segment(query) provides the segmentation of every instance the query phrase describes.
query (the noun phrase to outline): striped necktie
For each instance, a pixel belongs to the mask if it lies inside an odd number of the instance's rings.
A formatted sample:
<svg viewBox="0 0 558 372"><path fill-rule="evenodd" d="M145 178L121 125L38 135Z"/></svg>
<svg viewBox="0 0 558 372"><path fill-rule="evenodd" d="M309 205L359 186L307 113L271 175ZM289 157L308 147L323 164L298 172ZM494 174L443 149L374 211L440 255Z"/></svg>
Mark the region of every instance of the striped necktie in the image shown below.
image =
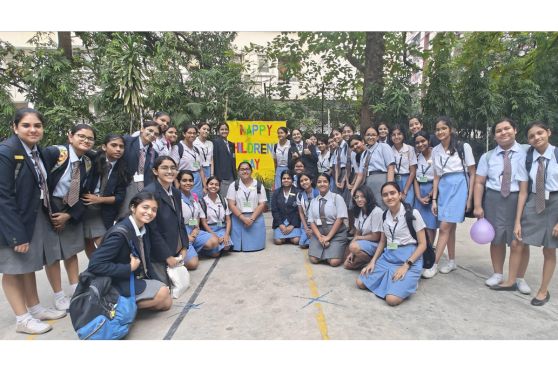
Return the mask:
<svg viewBox="0 0 558 372"><path fill-rule="evenodd" d="M81 179L80 174L80 160L71 163L72 168L71 171L71 179L69 191L66 195L66 203L69 207L73 207L79 200L80 188L80 183Z"/></svg>
<svg viewBox="0 0 558 372"><path fill-rule="evenodd" d="M536 175L536 186L535 203L536 213L539 214L545 209L545 174L544 176L545 170L545 158L541 156L538 159L538 167Z"/></svg>
<svg viewBox="0 0 558 372"><path fill-rule="evenodd" d="M503 169L501 189L501 193L502 197L506 198L510 195L511 185L511 175L512 171L510 155L510 150L505 150L503 157Z"/></svg>

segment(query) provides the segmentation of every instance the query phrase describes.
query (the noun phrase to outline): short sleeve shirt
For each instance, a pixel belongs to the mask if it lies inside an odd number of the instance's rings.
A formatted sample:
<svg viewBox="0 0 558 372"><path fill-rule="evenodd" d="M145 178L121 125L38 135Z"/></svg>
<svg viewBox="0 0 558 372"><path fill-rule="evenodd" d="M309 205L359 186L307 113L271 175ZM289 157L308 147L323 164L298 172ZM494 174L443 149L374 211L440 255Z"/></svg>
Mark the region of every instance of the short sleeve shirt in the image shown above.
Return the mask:
<svg viewBox="0 0 558 372"><path fill-rule="evenodd" d="M277 143L276 148L272 155L273 157L277 162L277 166L281 166L284 167L288 166L288 155L290 147L290 141L287 141L284 146L279 143Z"/></svg>
<svg viewBox="0 0 558 372"><path fill-rule="evenodd" d="M417 156L417 167L416 178L421 180L421 177L425 177L429 182L433 181L434 177L434 168L433 164L432 151L430 156L427 160L421 152Z"/></svg>
<svg viewBox="0 0 558 372"><path fill-rule="evenodd" d="M206 142L202 142L198 136L194 142L194 146L198 147L199 150L201 154L202 160L202 166L210 166L213 159L213 143L209 140L204 141Z"/></svg>
<svg viewBox="0 0 558 372"><path fill-rule="evenodd" d="M415 151L412 147L404 143L399 151L393 145L392 148L393 154L395 158L395 173L401 175L410 174L410 166L417 165L417 159Z"/></svg>
<svg viewBox="0 0 558 372"><path fill-rule="evenodd" d="M208 224L215 224L220 222L224 224L226 219L226 215L230 215L231 213L230 209L223 205L220 198L217 197L215 202L212 201L210 197L207 194L203 199L206 205L207 209L206 218Z"/></svg>
<svg viewBox="0 0 558 372"><path fill-rule="evenodd" d="M405 208L402 203L398 213L394 218L389 210L386 214L386 218L383 222L383 231L387 239L387 243L395 243L399 246L402 246L412 244L417 244L417 242L412 236L408 228L405 216ZM416 232L420 231L426 227L425 223L420 214L416 209L413 209L413 215L415 219L413 222L413 226Z"/></svg>
<svg viewBox="0 0 558 372"><path fill-rule="evenodd" d="M247 186L239 179L239 184L238 191L235 190L235 182L231 183L228 190L227 195L227 199L235 201L238 209L243 213L251 213L255 210L259 203L263 203L267 201L266 193L263 184L261 184L260 189L260 193L257 192L257 180L253 180L251 184Z"/></svg>
<svg viewBox="0 0 558 372"><path fill-rule="evenodd" d="M459 155L457 150L451 156L449 150L445 151L442 144L437 145L432 151L432 156L434 164L434 171L436 175L441 176L448 173L463 172L463 166L467 167L475 165L475 161L471 146L467 143L464 143L464 166Z"/></svg>
<svg viewBox="0 0 558 372"><path fill-rule="evenodd" d="M326 200L324 210L326 219L325 224L332 224L339 218L348 218L347 208L343 198L338 194L329 191L323 196L319 195L312 200L309 210L308 218L308 222L313 223L319 226L321 225L319 207L321 198Z"/></svg>
<svg viewBox="0 0 558 372"><path fill-rule="evenodd" d="M359 215L355 222L355 225L360 233L360 235L366 235L372 233L379 232L383 232L382 223L383 213L382 209L376 206L373 210L371 214L367 215L363 214L362 209Z"/></svg>
<svg viewBox="0 0 558 372"><path fill-rule="evenodd" d="M487 177L486 182L486 187L496 191L500 191L502 182L504 163L504 157L505 151L499 145L496 148L482 155L479 161L476 174L480 176ZM516 142L510 149L509 156L512 170L511 177L510 191L515 192L519 191L519 182L524 181L528 181L528 176L525 167L525 162L526 152L521 145Z"/></svg>
<svg viewBox="0 0 558 372"><path fill-rule="evenodd" d="M374 171L387 172L388 166L395 163L395 157L392 150L388 144L378 142L368 149L366 151L361 160L359 169L359 173L366 173ZM368 162L368 168L364 169L367 162ZM370 160L366 160L369 156Z"/></svg>

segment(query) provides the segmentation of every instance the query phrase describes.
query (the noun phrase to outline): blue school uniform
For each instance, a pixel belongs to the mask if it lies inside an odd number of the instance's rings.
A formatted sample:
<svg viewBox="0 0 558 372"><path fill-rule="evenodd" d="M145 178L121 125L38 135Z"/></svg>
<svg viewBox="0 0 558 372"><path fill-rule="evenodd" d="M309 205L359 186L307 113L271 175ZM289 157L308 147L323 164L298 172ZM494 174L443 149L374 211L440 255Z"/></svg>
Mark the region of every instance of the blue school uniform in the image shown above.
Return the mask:
<svg viewBox="0 0 558 372"><path fill-rule="evenodd" d="M303 211L307 225L310 227L308 220L308 214L311 202L311 200L319 195L319 191L315 188L313 188L311 197L309 197L305 191L299 191L297 198L297 206L301 207ZM310 239L306 233L306 232L301 224L300 232L300 236L299 245L302 246L308 246L310 243Z"/></svg>
<svg viewBox="0 0 558 372"><path fill-rule="evenodd" d="M181 159L177 165L179 170L188 170L192 171L194 179L194 184L191 191L201 197L203 194L203 186L201 177L200 172L204 171L203 170L202 165L202 153L200 149L194 145L191 149L182 142L179 142L178 146L180 146L183 150Z"/></svg>
<svg viewBox="0 0 558 372"><path fill-rule="evenodd" d="M202 210L203 215L202 218L205 218L209 227L219 238L223 238L226 233L226 216L231 214L230 210L225 199L221 200L219 196L214 203L208 195L203 197L203 201L206 207L206 210ZM219 252L225 248L225 242L219 244Z"/></svg>
<svg viewBox="0 0 558 372"><path fill-rule="evenodd" d="M410 146L404 143L402 147L399 151L392 145L392 150L394 154L395 160L395 182L397 182L401 190L404 191L405 186L410 176L411 167L416 167L417 163L417 159L415 150ZM405 202L411 205L415 204L414 203L414 189L412 182L406 194Z"/></svg>
<svg viewBox="0 0 558 372"><path fill-rule="evenodd" d="M434 170L432 156L427 160L421 152L417 156L417 164L416 181L418 182L420 191L420 196L425 196L431 193L433 188ZM424 206L417 197L415 199L414 208L419 211L428 229L434 230L438 228L438 219L432 212L432 201Z"/></svg>
<svg viewBox="0 0 558 372"><path fill-rule="evenodd" d="M181 193L182 203L182 208L184 223L187 232L189 236L195 228L199 226L200 218L206 218L197 199L199 197L193 195L187 196L183 193ZM218 247L211 250L207 250L203 249L207 242L211 238L211 234L205 231L200 229L196 237L193 242L190 242L188 249L193 248L197 254L211 255L220 251Z"/></svg>

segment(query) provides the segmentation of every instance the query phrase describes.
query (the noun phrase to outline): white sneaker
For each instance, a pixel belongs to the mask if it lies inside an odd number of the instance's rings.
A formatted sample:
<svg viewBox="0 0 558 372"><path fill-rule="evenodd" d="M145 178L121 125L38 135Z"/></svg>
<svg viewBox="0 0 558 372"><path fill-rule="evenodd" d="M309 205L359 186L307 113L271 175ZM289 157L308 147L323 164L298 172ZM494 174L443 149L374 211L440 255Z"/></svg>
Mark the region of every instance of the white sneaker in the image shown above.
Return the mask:
<svg viewBox="0 0 558 372"><path fill-rule="evenodd" d="M16 328L16 332L20 333L33 334L43 334L53 329L49 324L43 322L38 319L30 317L25 320L17 323Z"/></svg>
<svg viewBox="0 0 558 372"><path fill-rule="evenodd" d="M55 308L58 310L65 311L69 309L70 303L70 299L66 296L63 297L56 299L55 297L54 302Z"/></svg>
<svg viewBox="0 0 558 372"><path fill-rule="evenodd" d="M524 278L517 278L516 281L517 287L520 293L525 294L527 295L531 293L531 289L528 285Z"/></svg>
<svg viewBox="0 0 558 372"><path fill-rule="evenodd" d="M499 284L503 282L503 274L495 273L485 281L485 284L490 287L490 286L494 286Z"/></svg>
<svg viewBox="0 0 558 372"><path fill-rule="evenodd" d="M425 278L431 278L435 276L436 275L438 271L437 264L435 264L429 269L425 269L422 274L422 277Z"/></svg>
<svg viewBox="0 0 558 372"><path fill-rule="evenodd" d="M62 318L66 316L67 312L64 310L58 310L50 308L44 308L44 307L38 312L31 312L31 315L35 318L42 321L47 320L54 320Z"/></svg>
<svg viewBox="0 0 558 372"><path fill-rule="evenodd" d="M440 268L440 273L447 274L451 272L452 271L457 269L457 264L456 266L455 261L450 261L446 263L446 265Z"/></svg>

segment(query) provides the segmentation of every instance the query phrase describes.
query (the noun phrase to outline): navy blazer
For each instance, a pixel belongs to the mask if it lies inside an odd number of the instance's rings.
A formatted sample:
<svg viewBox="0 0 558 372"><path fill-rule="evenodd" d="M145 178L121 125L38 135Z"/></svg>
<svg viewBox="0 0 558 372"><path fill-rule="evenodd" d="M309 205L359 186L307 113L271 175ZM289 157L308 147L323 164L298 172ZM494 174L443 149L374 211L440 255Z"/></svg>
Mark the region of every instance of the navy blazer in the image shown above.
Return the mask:
<svg viewBox="0 0 558 372"><path fill-rule="evenodd" d="M128 135L124 135L125 149L122 159L128 172L130 182L133 182L133 175L138 171L139 162L140 144L139 146L140 136L134 137ZM144 187L152 183L155 179L152 169L156 158L158 157L158 153L154 149L151 143L146 146L147 148L146 158L144 168Z"/></svg>
<svg viewBox="0 0 558 372"><path fill-rule="evenodd" d="M48 165L48 177L47 182L51 198L53 197L53 193L62 176L65 172L69 162L69 145L67 144L63 146L67 148L68 154L67 159L60 165L57 164L60 154L59 146L49 146L44 151L44 156L45 160ZM51 205L52 213L63 212L67 213L71 215L70 223L80 221L85 210L85 206L81 198L85 190L85 186L88 172L90 171L91 161L87 155L83 155L80 164L80 197L77 203L71 207L65 206L62 210L58 210L54 204Z"/></svg>
<svg viewBox="0 0 558 372"><path fill-rule="evenodd" d="M170 197L159 182L155 181L143 189L143 191L152 192L159 203L156 217L149 225L152 231L152 256L154 262L165 262L168 257L177 255L178 240L180 239L182 247L188 249L189 242L183 219L180 192L173 186L171 186L175 208L173 208Z"/></svg>
<svg viewBox="0 0 558 372"><path fill-rule="evenodd" d="M290 170L294 171L294 161L301 159L305 167L305 172L306 172L314 176L315 180L318 175L317 161L318 163L318 157L315 145L307 145L303 139L303 149L309 149L311 153L310 155L307 155L303 152L299 152L295 144L291 140L291 146L288 153L288 166ZM299 154L299 158L293 160L292 156L295 152Z"/></svg>
<svg viewBox="0 0 558 372"><path fill-rule="evenodd" d="M272 227L274 229L279 227L286 218L291 226L292 225L296 228L300 227L301 223L297 203L296 197L299 191L298 189L293 186L290 192L291 194L286 201L283 194L283 188L281 187L274 191L271 200L271 210L273 218Z"/></svg>
<svg viewBox="0 0 558 372"><path fill-rule="evenodd" d="M0 144L0 245L14 247L31 241L35 225L36 218L42 206L38 176L31 158L27 154L21 142L17 136L13 135ZM37 146L39 156L43 159L42 150ZM19 171L17 179L15 179L15 172L17 168ZM44 165L48 169L43 158Z"/></svg>
<svg viewBox="0 0 558 372"><path fill-rule="evenodd" d="M124 200L127 186L127 180L118 178L119 171L125 165L121 158L116 162L101 196L115 196L115 203L111 204L98 204L101 208L101 217L106 228L108 229L113 226L115 220L116 220L120 206ZM85 188L85 193L94 193L95 190L104 169L98 169L97 162L98 157L103 153L101 152L97 152L92 156L93 167L89 173Z"/></svg>
<svg viewBox="0 0 558 372"><path fill-rule="evenodd" d="M222 137L219 137L212 140L213 144L214 173L214 175L220 180L234 180L236 177L236 167L234 155L234 144L228 140L226 145ZM227 145L230 151L230 153L227 149Z"/></svg>
<svg viewBox="0 0 558 372"><path fill-rule="evenodd" d="M129 281L131 272L130 259L130 255L133 249L139 253L139 239L136 235L132 222L127 217L116 224L122 226L128 230L130 239L129 241L122 233L116 233L111 230L108 231L99 247L93 253L88 265L87 271L99 276L108 276L112 278L112 283L122 295L126 297L130 296ZM154 279L165 282L158 277L153 269L151 262L151 240L152 232L146 224L146 233L143 237L143 241L147 272L147 279ZM135 279L135 286L136 294L142 293L145 290L146 284L144 280ZM136 270L136 274L140 274L142 265L140 262L140 267Z"/></svg>

